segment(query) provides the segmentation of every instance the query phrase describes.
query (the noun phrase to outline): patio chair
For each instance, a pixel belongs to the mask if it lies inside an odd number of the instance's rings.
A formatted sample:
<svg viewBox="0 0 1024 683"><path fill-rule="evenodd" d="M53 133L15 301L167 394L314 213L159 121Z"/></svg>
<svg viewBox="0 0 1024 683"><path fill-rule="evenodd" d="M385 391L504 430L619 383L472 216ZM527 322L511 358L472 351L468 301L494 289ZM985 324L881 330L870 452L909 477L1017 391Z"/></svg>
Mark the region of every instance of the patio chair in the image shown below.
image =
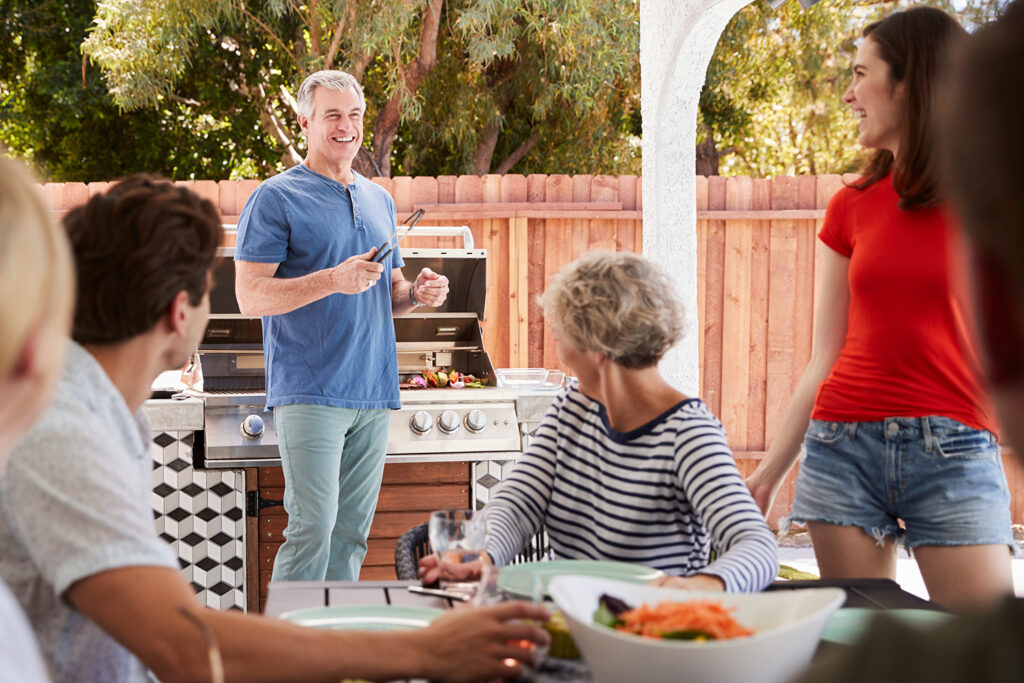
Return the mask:
<svg viewBox="0 0 1024 683"><path fill-rule="evenodd" d="M396 543L395 550L395 567L397 578L401 580L415 580L417 576L418 565L421 558L433 552L429 543L428 522L424 522L403 533ZM547 537L546 529L542 527L524 549L512 559L511 564L538 561L550 559L550 550Z"/></svg>

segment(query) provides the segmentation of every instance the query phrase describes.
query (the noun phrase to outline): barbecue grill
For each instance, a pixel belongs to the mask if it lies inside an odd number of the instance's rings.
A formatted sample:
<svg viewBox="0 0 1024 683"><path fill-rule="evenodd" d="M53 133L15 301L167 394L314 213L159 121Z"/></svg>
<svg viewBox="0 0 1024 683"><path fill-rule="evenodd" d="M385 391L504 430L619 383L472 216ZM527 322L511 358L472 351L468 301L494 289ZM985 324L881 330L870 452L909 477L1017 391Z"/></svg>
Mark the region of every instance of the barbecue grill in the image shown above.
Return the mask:
<svg viewBox="0 0 1024 683"><path fill-rule="evenodd" d="M403 249L406 277L413 278L425 266L450 278L449 296L442 307L421 309L394 320L400 381L428 372L455 370L476 377L486 385L481 388L400 389L401 409L392 412L387 450L387 462L512 460L520 454L521 445L514 392L497 388L494 369L483 343L481 326L486 300L486 250L473 248L472 236L467 228L417 228L418 236L457 235L464 237L462 249ZM221 259L215 271L215 288L211 295L211 318L198 351L204 380L205 434L201 465L210 468L260 467L280 463L273 413L265 408L265 369L261 318L240 315L234 293L234 247L219 249Z"/></svg>

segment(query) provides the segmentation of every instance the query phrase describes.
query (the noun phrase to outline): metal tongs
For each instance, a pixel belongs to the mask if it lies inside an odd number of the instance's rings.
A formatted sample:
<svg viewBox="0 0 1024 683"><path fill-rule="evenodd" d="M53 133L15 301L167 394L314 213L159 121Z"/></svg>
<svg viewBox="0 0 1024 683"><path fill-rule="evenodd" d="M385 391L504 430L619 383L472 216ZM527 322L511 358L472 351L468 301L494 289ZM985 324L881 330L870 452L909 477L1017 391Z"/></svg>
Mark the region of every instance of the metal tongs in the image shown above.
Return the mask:
<svg viewBox="0 0 1024 683"><path fill-rule="evenodd" d="M371 261L378 263L382 262L406 237L424 215L425 210L421 208L412 214L404 220L378 249L378 252ZM407 224L408 228L399 236L398 235L400 229ZM394 244L390 243L398 236ZM383 250L388 247L386 251Z"/></svg>

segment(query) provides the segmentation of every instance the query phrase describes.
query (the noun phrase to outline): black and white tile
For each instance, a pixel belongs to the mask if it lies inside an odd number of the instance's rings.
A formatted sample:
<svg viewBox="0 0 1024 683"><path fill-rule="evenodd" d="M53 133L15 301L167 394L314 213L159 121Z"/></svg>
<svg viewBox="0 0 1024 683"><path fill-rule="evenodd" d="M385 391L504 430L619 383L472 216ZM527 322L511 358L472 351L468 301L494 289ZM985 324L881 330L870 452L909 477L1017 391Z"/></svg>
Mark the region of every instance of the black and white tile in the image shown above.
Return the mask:
<svg viewBox="0 0 1024 683"><path fill-rule="evenodd" d="M201 603L212 608L246 610L245 553L245 474L243 470L196 470L193 466L192 452L195 432L157 432L152 439L153 471L153 487L152 502L157 532L175 549L184 575L196 591Z"/></svg>

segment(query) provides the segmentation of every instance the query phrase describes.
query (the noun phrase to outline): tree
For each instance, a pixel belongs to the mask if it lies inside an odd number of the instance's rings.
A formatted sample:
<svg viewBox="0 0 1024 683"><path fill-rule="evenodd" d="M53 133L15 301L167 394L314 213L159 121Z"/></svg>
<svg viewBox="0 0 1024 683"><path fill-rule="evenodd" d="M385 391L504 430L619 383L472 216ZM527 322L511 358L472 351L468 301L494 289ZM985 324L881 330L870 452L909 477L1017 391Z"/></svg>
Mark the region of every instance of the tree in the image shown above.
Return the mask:
<svg viewBox="0 0 1024 683"><path fill-rule="evenodd" d="M153 108L124 113L111 101L99 71L83 63L80 47L95 13L95 1L83 0L37 2L30 0L0 0L0 30L8 39L0 42L0 140L13 154L33 160L44 177L54 180L100 180L114 178L138 171L155 171L174 178L205 177L229 177L233 169L256 169L252 161L267 158L271 150L257 141L221 136L228 126L245 127L253 120L252 112L234 111L231 117L218 119L170 99ZM189 89L210 88L215 76L199 73Z"/></svg>
<svg viewBox="0 0 1024 683"><path fill-rule="evenodd" d="M363 82L368 101L367 122L372 129L356 167L369 175L389 175L396 150L403 172L432 173L452 167L464 172L469 157L474 171L506 170L533 152L540 160L563 158L605 162L607 173L636 168L637 155L628 156L627 135L617 123L639 104L637 6L606 0L351 0L159 0L103 0L98 3L95 27L83 46L86 55L103 70L113 101L129 110L159 107L172 100L216 118L242 108L257 111L261 136L280 152L279 168L300 160L300 133L293 119L293 90L304 75L319 68L343 68ZM195 89L196 73L216 73L222 89L203 98ZM567 137L545 141L545 126L559 123ZM585 141L589 146L558 154L557 149ZM438 148L456 157L437 155ZM595 140L592 131L605 134Z"/></svg>
<svg viewBox="0 0 1024 683"><path fill-rule="evenodd" d="M726 173L762 177L783 174L843 173L857 169L862 153L857 144L856 126L841 98L849 83L849 71L863 27L892 11L920 3L885 0L831 0L803 10L792 1L775 13L763 2L753 2L736 15L723 34L710 65L700 102L698 128L698 174L718 175L720 162ZM1007 4L1007 0L935 0L927 3L950 12L970 28L994 19Z"/></svg>

